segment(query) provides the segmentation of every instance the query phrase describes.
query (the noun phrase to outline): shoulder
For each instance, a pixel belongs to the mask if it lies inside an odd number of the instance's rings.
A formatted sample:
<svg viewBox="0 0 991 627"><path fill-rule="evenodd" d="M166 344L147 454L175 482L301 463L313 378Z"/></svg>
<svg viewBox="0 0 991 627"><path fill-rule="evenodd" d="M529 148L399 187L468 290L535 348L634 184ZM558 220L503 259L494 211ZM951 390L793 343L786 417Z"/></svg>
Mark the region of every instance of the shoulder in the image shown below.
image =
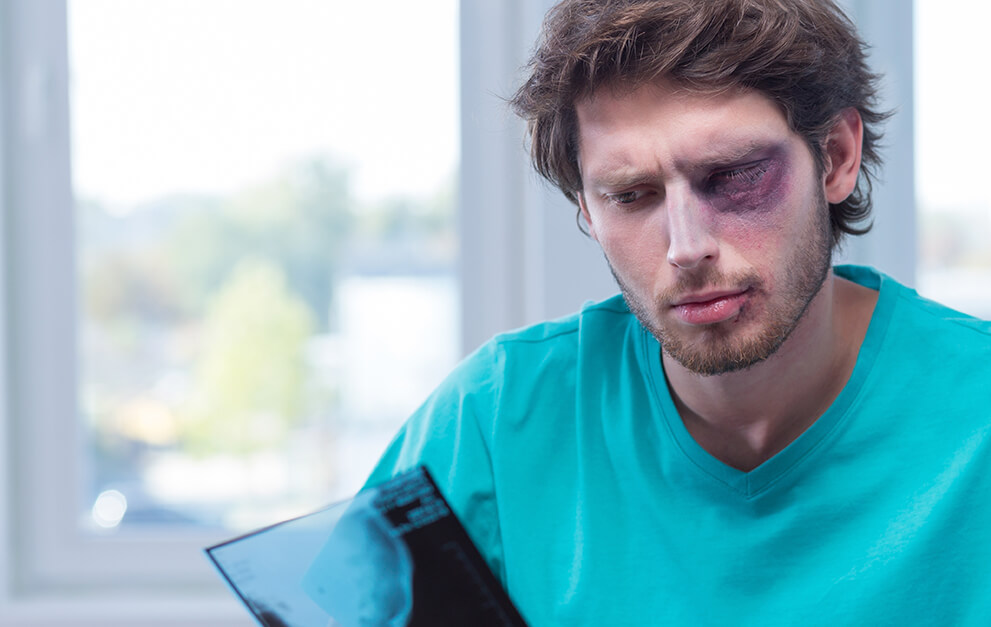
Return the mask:
<svg viewBox="0 0 991 627"><path fill-rule="evenodd" d="M893 314L893 320L905 338L918 346L929 345L946 353L981 355L991 358L991 322L974 317L922 296L915 290L900 284L896 284L891 287L896 293L896 302Z"/></svg>
<svg viewBox="0 0 991 627"><path fill-rule="evenodd" d="M922 296L915 290L874 269L860 266L837 266L836 273L863 286L881 291L874 318L886 318L889 322L888 334L899 340L909 342L917 346L940 344L945 348L955 347L971 353L991 351L991 322L974 317Z"/></svg>
<svg viewBox="0 0 991 627"><path fill-rule="evenodd" d="M620 295L603 301L587 303L577 312L568 316L498 334L470 354L447 376L413 418L413 424L423 420L449 425L471 420L488 441L500 427L528 420L532 416L566 411L582 376L598 373L617 362L610 354L624 351L631 335L643 332Z"/></svg>
<svg viewBox="0 0 991 627"><path fill-rule="evenodd" d="M955 310L942 304L919 295L915 290L903 287L898 294L899 304L905 309L905 313L916 325L938 329L942 329L945 333L958 335L969 343L974 343L974 348L980 347L991 348L991 321L983 320Z"/></svg>
<svg viewBox="0 0 991 627"><path fill-rule="evenodd" d="M856 267L853 272L838 267L838 274L880 292L869 332L861 351L861 361L874 365L869 369L870 389L875 396L895 407L923 413L968 415L983 425L988 419L987 407L991 400L991 323L965 314L920 295L914 290L875 270Z"/></svg>
<svg viewBox="0 0 991 627"><path fill-rule="evenodd" d="M638 324L620 294L599 302L587 302L577 313L522 328L498 334L467 357L455 372L473 379L483 372L508 374L520 370L539 371L542 364L553 362L559 365L575 358L584 350L607 350L609 346L621 343L624 335L632 326L638 328Z"/></svg>
<svg viewBox="0 0 991 627"><path fill-rule="evenodd" d="M617 323L626 325L632 316L622 296L618 295L602 301L585 303L579 311L564 317L496 335L489 343L506 347L578 341Z"/></svg>

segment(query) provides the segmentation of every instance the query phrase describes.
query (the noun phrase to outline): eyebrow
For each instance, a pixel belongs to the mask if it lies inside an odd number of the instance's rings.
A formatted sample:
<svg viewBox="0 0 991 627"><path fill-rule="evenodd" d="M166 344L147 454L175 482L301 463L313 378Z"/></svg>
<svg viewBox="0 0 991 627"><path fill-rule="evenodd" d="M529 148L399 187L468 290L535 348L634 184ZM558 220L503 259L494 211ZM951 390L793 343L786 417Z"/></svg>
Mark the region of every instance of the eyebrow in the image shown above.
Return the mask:
<svg viewBox="0 0 991 627"><path fill-rule="evenodd" d="M598 176L588 177L586 180L598 187L617 188L622 188L631 187L649 182L656 179L656 173L621 166L616 168L610 168Z"/></svg>

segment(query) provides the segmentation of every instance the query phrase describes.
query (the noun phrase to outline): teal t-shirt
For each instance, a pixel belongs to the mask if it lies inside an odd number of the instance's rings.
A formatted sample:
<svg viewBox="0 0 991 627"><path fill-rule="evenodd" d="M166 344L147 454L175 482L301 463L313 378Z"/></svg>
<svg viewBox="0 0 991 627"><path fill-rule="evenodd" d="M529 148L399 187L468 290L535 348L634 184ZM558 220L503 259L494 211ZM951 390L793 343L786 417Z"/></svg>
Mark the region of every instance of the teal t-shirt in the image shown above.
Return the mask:
<svg viewBox="0 0 991 627"><path fill-rule="evenodd" d="M881 293L850 381L826 413L788 447L749 473L736 470L713 458L691 438L676 411L664 377L658 342L642 328L620 297L587 306L577 315L496 337L465 360L404 426L368 482L373 484L414 465L425 464L530 625L991 625L991 325L937 305L872 269L840 265L835 272Z"/></svg>

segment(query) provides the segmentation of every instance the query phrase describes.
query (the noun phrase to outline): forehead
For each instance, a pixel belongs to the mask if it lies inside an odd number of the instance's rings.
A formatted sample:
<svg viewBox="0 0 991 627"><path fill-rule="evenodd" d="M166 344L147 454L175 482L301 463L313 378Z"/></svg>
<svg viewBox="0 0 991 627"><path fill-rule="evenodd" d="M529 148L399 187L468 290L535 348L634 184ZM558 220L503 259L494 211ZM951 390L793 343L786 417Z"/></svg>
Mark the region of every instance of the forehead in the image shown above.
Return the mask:
<svg viewBox="0 0 991 627"><path fill-rule="evenodd" d="M759 91L738 89L714 93L692 91L666 81L659 81L630 90L603 88L577 103L579 161L584 176L613 167L653 167L676 168L685 164L702 164L728 161L764 146L786 143L802 143L802 138L791 130L780 107Z"/></svg>

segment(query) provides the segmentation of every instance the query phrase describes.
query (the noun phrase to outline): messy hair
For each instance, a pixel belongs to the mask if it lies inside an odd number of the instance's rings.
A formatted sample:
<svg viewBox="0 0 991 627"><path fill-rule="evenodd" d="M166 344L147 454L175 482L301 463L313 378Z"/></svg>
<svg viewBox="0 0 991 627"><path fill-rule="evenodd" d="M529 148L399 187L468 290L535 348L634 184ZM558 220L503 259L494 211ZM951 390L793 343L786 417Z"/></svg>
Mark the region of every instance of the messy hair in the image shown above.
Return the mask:
<svg viewBox="0 0 991 627"><path fill-rule="evenodd" d="M575 104L603 86L633 88L664 78L698 92L720 92L736 88L755 89L780 106L791 129L806 140L819 171L823 172L825 142L841 111L852 107L858 111L863 122L862 162L854 192L844 201L830 205L830 219L834 244L845 234L861 235L870 229L871 191L873 177L882 160L879 155L880 125L888 115L877 109L877 75L868 70L865 47L850 19L830 0L564 0L547 13L538 45L526 69L529 76L510 101L514 110L527 122L531 156L535 169L577 205L582 187L578 158L578 127Z"/></svg>

